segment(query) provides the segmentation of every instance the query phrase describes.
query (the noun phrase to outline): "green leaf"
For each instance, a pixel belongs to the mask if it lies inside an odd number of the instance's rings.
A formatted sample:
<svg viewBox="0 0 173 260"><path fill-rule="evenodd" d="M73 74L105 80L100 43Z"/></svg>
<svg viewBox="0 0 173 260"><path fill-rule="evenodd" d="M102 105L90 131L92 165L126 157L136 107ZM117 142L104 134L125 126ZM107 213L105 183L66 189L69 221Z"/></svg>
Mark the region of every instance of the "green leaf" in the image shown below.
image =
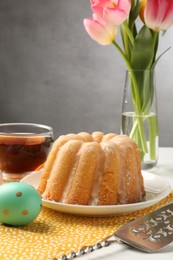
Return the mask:
<svg viewBox="0 0 173 260"><path fill-rule="evenodd" d="M135 23L136 20L139 14L140 9L140 5L139 1L134 1L134 4L133 2L129 17L129 27L131 31L132 32L134 37L136 37L137 33L137 29Z"/></svg>
<svg viewBox="0 0 173 260"><path fill-rule="evenodd" d="M153 70L160 59L165 53L171 49L171 47L170 47L168 48L167 48L164 52L159 55L159 56L154 62L152 66L152 68Z"/></svg>
<svg viewBox="0 0 173 260"><path fill-rule="evenodd" d="M141 92L143 102L142 107L142 111L146 114L148 114L152 105L153 101L154 93L154 86L155 82L154 71L152 70L145 70L143 76L143 88Z"/></svg>
<svg viewBox="0 0 173 260"><path fill-rule="evenodd" d="M140 4L138 0L137 3L136 2L133 9L132 7L130 12L129 19L129 24L132 25L135 21L139 14L140 8Z"/></svg>
<svg viewBox="0 0 173 260"><path fill-rule="evenodd" d="M131 52L131 60L132 68L138 70L143 70L149 68L151 66L155 52L154 51L154 44L152 34L149 28L148 28L144 25L138 34L135 39L134 45Z"/></svg>

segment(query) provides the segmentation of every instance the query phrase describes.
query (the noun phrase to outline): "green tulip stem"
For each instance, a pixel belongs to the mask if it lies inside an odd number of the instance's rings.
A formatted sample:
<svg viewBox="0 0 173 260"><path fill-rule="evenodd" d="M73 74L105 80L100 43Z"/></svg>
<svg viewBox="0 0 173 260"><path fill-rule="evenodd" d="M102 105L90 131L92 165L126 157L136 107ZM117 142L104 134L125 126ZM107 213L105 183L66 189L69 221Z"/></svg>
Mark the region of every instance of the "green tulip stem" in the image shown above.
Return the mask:
<svg viewBox="0 0 173 260"><path fill-rule="evenodd" d="M130 29L129 28L128 23L127 25L127 21L125 21L122 25L124 33L125 31L126 33L127 34L129 39L132 46L134 45L134 37Z"/></svg>
<svg viewBox="0 0 173 260"><path fill-rule="evenodd" d="M117 48L120 53L125 61L128 69L131 73L131 78L132 82L131 86L132 90L132 94L135 111L137 116L139 132L141 139L141 143L143 152L146 153L148 152L148 148L147 147L145 135L143 127L143 123L141 109L140 99L138 89L136 80L135 76L133 72L133 70L129 61L127 57L119 45L114 41L113 40L113 45Z"/></svg>

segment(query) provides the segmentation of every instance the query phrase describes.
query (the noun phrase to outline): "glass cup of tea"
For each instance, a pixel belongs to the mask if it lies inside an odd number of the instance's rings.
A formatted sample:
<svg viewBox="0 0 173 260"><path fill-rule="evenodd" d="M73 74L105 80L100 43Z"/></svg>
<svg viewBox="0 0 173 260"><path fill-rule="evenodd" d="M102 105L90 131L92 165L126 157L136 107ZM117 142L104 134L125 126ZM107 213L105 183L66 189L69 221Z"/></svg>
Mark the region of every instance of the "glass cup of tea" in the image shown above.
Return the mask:
<svg viewBox="0 0 173 260"><path fill-rule="evenodd" d="M53 143L53 129L49 126L39 124L25 123L8 123L4 124L0 124L0 170L2 173L4 180L9 181L20 181L24 177L32 172L40 170L44 164L47 158L49 152Z"/></svg>

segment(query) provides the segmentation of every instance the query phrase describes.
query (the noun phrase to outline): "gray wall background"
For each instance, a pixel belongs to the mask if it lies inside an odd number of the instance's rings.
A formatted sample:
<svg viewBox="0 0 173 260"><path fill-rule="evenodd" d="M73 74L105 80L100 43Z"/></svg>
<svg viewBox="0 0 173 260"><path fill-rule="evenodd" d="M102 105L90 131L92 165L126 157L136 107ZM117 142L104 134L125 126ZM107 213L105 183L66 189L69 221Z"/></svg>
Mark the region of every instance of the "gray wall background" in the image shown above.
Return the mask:
<svg viewBox="0 0 173 260"><path fill-rule="evenodd" d="M51 125L54 129L55 137L61 134L72 132L86 131L91 132L96 130L100 130L106 132L115 132L119 133L121 117L122 98L123 92L125 71L126 69L122 59L116 49L112 46L103 47L91 40L85 31L82 20L86 17L91 17L90 4L88 0L0 0L0 123L11 122L29 122L46 124ZM156 73L157 77L157 86L159 117L160 146L173 146L173 118L172 114L173 108L173 49L161 59L157 67ZM173 46L173 28L171 28L160 42L160 52L170 46Z"/></svg>

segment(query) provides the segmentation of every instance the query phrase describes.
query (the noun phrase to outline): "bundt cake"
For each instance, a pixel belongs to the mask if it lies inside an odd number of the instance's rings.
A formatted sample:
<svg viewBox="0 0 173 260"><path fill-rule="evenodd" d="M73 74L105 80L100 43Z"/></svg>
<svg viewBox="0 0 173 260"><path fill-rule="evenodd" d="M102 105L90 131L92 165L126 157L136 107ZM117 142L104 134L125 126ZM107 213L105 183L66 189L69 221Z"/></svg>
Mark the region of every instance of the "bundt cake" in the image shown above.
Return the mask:
<svg viewBox="0 0 173 260"><path fill-rule="evenodd" d="M110 205L132 203L138 202L143 200L145 193L141 168L140 154L137 146L127 135L119 135L112 133L104 135L102 132L95 132L91 134L84 132L76 134L69 134L60 136L54 143L43 170L38 188L38 191L44 199L70 204L89 205Z"/></svg>

